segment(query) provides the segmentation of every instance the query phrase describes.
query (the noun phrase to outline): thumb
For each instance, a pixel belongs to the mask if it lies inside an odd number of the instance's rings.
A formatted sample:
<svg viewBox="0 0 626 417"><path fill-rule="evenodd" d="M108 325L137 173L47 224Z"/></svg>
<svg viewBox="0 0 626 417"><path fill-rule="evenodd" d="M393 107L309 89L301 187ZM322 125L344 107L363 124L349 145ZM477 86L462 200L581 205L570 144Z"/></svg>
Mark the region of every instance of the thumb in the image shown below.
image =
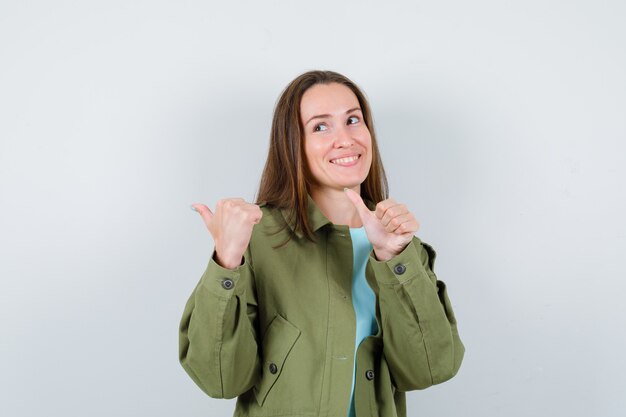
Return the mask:
<svg viewBox="0 0 626 417"><path fill-rule="evenodd" d="M357 210L358 213L364 224L368 218L372 215L372 213L363 201L360 195L351 189L345 188L344 190L348 198L353 204Z"/></svg>
<svg viewBox="0 0 626 417"><path fill-rule="evenodd" d="M208 228L213 218L213 213L206 205L202 204L191 204L191 209L199 213L204 221Z"/></svg>

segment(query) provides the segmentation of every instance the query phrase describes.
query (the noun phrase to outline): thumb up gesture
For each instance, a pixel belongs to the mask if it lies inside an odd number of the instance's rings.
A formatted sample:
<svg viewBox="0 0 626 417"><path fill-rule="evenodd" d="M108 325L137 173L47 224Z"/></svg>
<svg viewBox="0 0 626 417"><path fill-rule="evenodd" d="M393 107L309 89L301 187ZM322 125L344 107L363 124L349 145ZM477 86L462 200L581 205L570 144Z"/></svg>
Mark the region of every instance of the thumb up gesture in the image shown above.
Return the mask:
<svg viewBox="0 0 626 417"><path fill-rule="evenodd" d="M260 222L263 213L258 205L248 203L240 197L218 200L214 214L205 204L192 204L191 207L200 214L213 238L215 244L216 260L223 268L234 269L240 265L244 254L250 241L254 225Z"/></svg>
<svg viewBox="0 0 626 417"><path fill-rule="evenodd" d="M362 221L367 236L373 247L376 257L380 261L387 261L403 251L406 246L410 243L414 235L419 228L419 224L413 215L404 204L400 204L392 199L387 199L378 203L375 211L370 211L358 193L350 189L346 189L345 193L355 207Z"/></svg>

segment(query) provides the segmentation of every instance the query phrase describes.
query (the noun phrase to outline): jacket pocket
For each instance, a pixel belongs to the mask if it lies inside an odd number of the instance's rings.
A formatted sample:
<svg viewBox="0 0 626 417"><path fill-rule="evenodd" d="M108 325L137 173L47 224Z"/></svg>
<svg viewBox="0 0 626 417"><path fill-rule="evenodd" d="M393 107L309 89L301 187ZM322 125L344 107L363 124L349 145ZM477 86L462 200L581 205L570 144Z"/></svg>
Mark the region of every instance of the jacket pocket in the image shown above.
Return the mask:
<svg viewBox="0 0 626 417"><path fill-rule="evenodd" d="M262 406L271 389L282 373L286 360L301 332L298 328L280 315L278 313L271 322L263 337L262 346L263 366L261 379L253 388L254 393L258 404Z"/></svg>

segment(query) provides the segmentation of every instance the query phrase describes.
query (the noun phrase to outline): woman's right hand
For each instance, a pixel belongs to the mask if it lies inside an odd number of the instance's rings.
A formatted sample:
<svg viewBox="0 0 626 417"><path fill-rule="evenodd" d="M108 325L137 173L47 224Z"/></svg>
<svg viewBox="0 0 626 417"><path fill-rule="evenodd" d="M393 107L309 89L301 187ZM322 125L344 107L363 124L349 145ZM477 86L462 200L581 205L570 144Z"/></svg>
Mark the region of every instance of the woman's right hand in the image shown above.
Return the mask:
<svg viewBox="0 0 626 417"><path fill-rule="evenodd" d="M194 204L190 206L199 213L204 221L215 242L216 262L226 269L234 269L241 265L242 258L250 241L254 225L260 222L263 213L257 204L251 204L240 198L229 198L217 201L215 214L204 204Z"/></svg>

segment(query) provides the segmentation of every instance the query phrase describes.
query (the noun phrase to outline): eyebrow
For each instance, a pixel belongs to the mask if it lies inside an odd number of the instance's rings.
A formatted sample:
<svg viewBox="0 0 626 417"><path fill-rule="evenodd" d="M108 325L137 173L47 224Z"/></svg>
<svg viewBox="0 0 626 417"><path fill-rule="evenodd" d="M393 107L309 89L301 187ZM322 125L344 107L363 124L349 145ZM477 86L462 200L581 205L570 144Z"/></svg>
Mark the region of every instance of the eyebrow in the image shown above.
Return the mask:
<svg viewBox="0 0 626 417"><path fill-rule="evenodd" d="M331 117L331 115L329 114L320 114L322 115L317 115L310 118L305 124L306 125L308 125L312 120L322 118ZM355 107L346 111L345 114L348 114L356 110L362 111L360 107Z"/></svg>

